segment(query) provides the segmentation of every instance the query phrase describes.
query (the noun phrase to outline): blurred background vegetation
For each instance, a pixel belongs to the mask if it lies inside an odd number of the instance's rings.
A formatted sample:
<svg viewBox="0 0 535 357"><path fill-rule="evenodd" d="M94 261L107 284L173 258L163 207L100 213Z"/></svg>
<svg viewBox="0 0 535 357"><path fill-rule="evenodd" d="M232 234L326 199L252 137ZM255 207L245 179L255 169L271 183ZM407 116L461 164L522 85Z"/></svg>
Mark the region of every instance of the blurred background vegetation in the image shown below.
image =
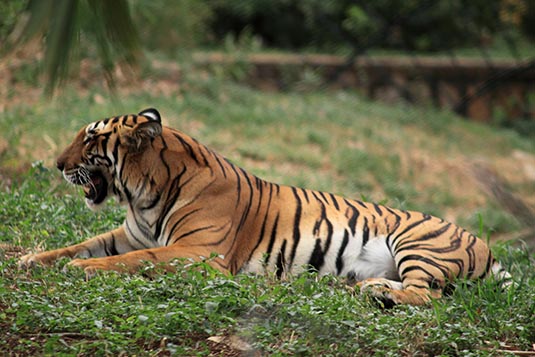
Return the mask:
<svg viewBox="0 0 535 357"><path fill-rule="evenodd" d="M74 39L83 43L82 55L87 54L87 45L115 40L114 33L120 33L122 27L130 25L124 18L131 17L135 29L127 28L132 38L138 35L143 48L173 56L185 49L220 49L223 43L245 37L262 45L265 49L310 52L346 53L366 49L406 51L422 53L430 53L468 48L488 49L505 45L512 56L516 56L535 39L535 2L528 0L447 0L441 1L419 0L378 0L372 1L338 0L164 0L154 1L146 0L112 1L93 0L55 1L4 0L0 5L0 43L6 43L10 33L17 38L16 24L24 10L28 8L34 22L39 22L40 30L51 35L55 23L66 17L72 21L72 29L82 29L82 35ZM107 38L87 37L88 33L102 31L94 29L106 25ZM91 17L95 11L103 17ZM107 21L105 14L112 14L112 18ZM116 43L125 43L127 36ZM50 12L42 11L48 7Z"/></svg>

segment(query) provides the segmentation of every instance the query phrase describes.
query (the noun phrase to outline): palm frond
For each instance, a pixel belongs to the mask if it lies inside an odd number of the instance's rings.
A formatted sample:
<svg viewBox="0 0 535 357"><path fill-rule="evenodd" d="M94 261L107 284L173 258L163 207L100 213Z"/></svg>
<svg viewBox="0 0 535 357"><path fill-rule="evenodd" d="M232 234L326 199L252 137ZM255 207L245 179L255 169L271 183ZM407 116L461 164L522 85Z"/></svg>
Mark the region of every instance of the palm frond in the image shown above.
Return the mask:
<svg viewBox="0 0 535 357"><path fill-rule="evenodd" d="M98 53L100 62L109 86L113 88L114 78L113 71L116 65L135 69L142 54L138 34L131 17L127 0L30 0L27 9L27 16L23 17L22 30L17 37L11 40L7 47L8 51L26 43L36 38L44 38L44 69L47 80L45 92L50 95L67 79L75 48L80 45L80 34L86 33L94 40Z"/></svg>

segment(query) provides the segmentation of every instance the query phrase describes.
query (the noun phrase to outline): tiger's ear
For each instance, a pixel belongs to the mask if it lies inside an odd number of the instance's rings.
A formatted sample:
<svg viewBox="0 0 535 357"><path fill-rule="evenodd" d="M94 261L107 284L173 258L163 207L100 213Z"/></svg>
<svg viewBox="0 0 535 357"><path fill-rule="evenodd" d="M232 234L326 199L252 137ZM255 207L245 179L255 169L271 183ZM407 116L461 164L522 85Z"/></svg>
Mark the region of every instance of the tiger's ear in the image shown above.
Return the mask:
<svg viewBox="0 0 535 357"><path fill-rule="evenodd" d="M161 118L160 114L156 109L152 108L148 108L138 113L140 114L137 115L143 116L154 121L161 123Z"/></svg>
<svg viewBox="0 0 535 357"><path fill-rule="evenodd" d="M162 134L162 126L160 121L150 120L150 121L137 124L130 130L126 133L122 135L123 142L128 146L131 151L137 152L141 151L155 138Z"/></svg>

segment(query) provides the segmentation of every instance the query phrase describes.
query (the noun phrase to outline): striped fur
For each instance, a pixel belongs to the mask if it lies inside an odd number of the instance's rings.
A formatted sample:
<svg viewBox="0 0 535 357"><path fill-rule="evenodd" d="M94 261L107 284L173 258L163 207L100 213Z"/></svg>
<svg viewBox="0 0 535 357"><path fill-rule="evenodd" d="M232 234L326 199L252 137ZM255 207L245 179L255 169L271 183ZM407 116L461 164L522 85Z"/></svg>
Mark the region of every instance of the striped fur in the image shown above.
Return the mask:
<svg viewBox="0 0 535 357"><path fill-rule="evenodd" d="M148 109L138 114L115 117L92 123L80 131L73 142L58 159L58 167L68 181L84 187L87 204L92 208L99 206L108 197L114 197L127 207L127 218L121 227L74 246L22 257L20 265L27 266L37 263L49 264L63 256L74 258L69 265L83 267L89 275L98 269L135 271L143 262L166 263L178 258L203 259L215 253L219 256L208 262L218 270L233 273L274 271L278 277L312 268L320 273L346 276L357 281L362 290L390 304L423 304L441 296L443 290L454 278L481 279L493 274L505 279L511 278L495 260L486 244L480 239L456 225L423 213L399 210L376 204L358 201L323 192L275 184L261 179L236 166L184 133L161 125L160 114L154 109Z"/></svg>

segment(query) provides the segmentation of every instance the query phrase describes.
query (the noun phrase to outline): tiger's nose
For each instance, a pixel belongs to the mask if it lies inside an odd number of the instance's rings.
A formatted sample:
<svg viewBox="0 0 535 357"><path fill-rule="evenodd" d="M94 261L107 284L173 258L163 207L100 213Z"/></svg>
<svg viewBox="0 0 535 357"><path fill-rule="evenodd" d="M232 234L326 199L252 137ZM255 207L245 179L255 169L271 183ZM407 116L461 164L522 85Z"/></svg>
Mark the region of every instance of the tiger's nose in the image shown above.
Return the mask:
<svg viewBox="0 0 535 357"><path fill-rule="evenodd" d="M56 166L60 171L64 171L63 170L65 166L64 162L60 161L57 161Z"/></svg>

